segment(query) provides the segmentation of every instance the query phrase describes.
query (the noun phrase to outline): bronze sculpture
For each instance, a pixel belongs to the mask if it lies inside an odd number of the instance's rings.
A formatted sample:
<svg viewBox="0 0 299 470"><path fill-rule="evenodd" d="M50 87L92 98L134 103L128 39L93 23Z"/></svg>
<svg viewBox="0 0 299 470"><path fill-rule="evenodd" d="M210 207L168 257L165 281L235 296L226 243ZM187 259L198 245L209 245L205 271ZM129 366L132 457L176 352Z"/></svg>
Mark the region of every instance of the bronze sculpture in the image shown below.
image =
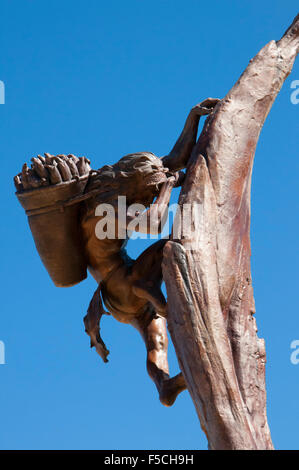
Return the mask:
<svg viewBox="0 0 299 470"><path fill-rule="evenodd" d="M70 285L80 281L85 277L84 273L72 281L61 281L61 270L65 270L70 258L81 261L76 266L72 265L72 277L77 269L82 270L82 252L86 265L98 284L84 319L86 331L90 337L91 343L106 363L109 352L100 336L100 318L105 313L101 297L109 313L120 322L129 323L139 331L145 343L147 351L147 369L158 390L160 401L167 406L171 406L179 393L187 387L181 373L170 379L167 357L166 301L161 290L163 249L167 240L161 239L145 250L135 261L128 257L125 248L128 239L127 230L129 224L140 216L139 212L133 214L129 212L129 207L137 203L149 209L142 215L146 228L146 233L161 233L173 187L181 185L185 174L179 171L186 167L196 140L200 116L208 115L220 100L208 98L191 109L182 132L169 155L159 158L148 152L127 155L112 166L107 165L97 171L90 170L90 161L84 157L78 159L73 155L62 155L54 156L47 154L33 158L31 168L24 165L21 173L14 178L19 200L27 210L30 224L38 250L56 285ZM96 216L96 210L99 205L108 203L114 208L116 225L115 237L99 239L96 234L96 226L103 216ZM48 190L54 187L56 196L58 188L68 189L72 184L75 191L79 190L78 184L84 182L84 188L77 197L72 191L70 200L50 201ZM64 234L63 244L56 257L51 253L51 241L55 240L55 250L57 250L56 238L61 238L61 223L64 223L67 216L72 222L71 229ZM79 235L76 245L76 256L68 254L67 259L61 267L63 256L69 248L71 233L77 230ZM126 198L126 214L124 222L119 216L117 202L119 195ZM56 222L50 231L51 240L45 241L46 231L48 235L49 212ZM80 204L79 211L66 214L59 212L63 205L63 212L69 203L69 207ZM118 238L119 229L124 229L125 237ZM32 199L38 200L32 206Z"/></svg>

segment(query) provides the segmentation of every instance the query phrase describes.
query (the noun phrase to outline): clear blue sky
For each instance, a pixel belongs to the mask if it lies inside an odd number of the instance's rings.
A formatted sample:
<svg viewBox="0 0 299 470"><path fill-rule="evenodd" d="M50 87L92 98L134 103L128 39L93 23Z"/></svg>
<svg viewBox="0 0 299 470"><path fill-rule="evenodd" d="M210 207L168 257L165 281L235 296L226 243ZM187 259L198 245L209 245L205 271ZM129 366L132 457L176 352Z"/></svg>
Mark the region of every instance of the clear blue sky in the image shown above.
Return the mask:
<svg viewBox="0 0 299 470"><path fill-rule="evenodd" d="M146 149L163 156L170 150L191 107L208 96L223 97L258 50L271 39L278 39L296 14L297 1L243 1L153 0L149 1L55 0L1 0L1 56L0 79L6 84L6 104L0 106L1 192L1 289L0 339L6 346L6 365L0 365L0 449L206 449L206 440L200 428L190 397L184 391L173 408L166 409L159 403L155 388L145 372L145 350L141 339L133 329L108 317L104 319L102 334L111 352L109 364L105 365L89 347L82 320L96 283L90 278L74 288L58 289L53 286L36 252L23 210L14 195L12 178L31 157L43 152L88 155L95 169L116 161L125 154ZM299 449L298 422L298 401L299 367L290 363L290 341L299 339L297 287L298 275L297 235L299 229L296 203L298 184L298 119L299 107L290 103L291 81L299 79L298 61L268 116L257 148L252 187L252 262L259 335L265 338L267 351L268 416L276 448ZM130 255L137 256L147 242L139 241L130 243ZM170 357L172 373L177 372L177 364L172 350Z"/></svg>

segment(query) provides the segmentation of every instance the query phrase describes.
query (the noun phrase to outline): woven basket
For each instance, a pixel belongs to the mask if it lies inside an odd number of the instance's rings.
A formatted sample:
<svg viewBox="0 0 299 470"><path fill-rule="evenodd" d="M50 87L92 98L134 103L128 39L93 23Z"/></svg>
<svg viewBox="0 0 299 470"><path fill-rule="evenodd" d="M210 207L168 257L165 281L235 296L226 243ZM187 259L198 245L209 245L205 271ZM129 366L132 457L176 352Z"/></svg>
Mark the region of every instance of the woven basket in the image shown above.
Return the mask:
<svg viewBox="0 0 299 470"><path fill-rule="evenodd" d="M35 243L38 252L42 261L55 285L58 287L67 287L75 285L85 279L87 275L87 264L84 255L79 222L80 202L85 199L84 191L88 180L88 174L76 180L65 182L51 186L16 193L19 201L26 212L29 224Z"/></svg>

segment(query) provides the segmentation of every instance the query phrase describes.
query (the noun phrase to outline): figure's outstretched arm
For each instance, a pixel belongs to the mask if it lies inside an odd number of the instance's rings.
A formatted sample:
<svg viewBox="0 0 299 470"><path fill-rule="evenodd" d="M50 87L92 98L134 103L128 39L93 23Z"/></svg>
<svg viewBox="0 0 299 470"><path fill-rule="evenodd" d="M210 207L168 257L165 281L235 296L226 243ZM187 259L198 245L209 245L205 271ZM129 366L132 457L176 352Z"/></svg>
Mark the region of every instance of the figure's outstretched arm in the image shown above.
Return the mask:
<svg viewBox="0 0 299 470"><path fill-rule="evenodd" d="M85 331L90 337L90 348L95 347L98 354L100 355L104 362L108 362L107 356L109 355L109 351L107 348L100 335L100 321L103 314L109 314L104 310L103 306L100 293L101 289L101 284L99 284L98 288L97 288L89 305L88 309L87 314L84 318Z"/></svg>
<svg viewBox="0 0 299 470"><path fill-rule="evenodd" d="M198 128L200 117L209 114L220 100L213 98L208 98L192 108L186 120L183 130L173 148L169 154L162 158L163 165L173 171L177 171L186 167L193 148L196 142Z"/></svg>

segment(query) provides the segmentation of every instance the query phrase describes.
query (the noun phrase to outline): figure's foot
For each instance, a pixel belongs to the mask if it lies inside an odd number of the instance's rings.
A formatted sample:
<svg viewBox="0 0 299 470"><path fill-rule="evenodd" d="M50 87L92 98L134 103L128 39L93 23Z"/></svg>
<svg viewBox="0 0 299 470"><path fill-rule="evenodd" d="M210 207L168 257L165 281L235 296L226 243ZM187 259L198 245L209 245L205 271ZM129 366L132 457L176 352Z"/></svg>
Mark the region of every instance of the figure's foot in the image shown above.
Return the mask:
<svg viewBox="0 0 299 470"><path fill-rule="evenodd" d="M182 391L186 389L185 381L182 373L180 373L173 378L167 379L163 382L159 396L161 403L165 406L169 407L173 405L177 397Z"/></svg>

